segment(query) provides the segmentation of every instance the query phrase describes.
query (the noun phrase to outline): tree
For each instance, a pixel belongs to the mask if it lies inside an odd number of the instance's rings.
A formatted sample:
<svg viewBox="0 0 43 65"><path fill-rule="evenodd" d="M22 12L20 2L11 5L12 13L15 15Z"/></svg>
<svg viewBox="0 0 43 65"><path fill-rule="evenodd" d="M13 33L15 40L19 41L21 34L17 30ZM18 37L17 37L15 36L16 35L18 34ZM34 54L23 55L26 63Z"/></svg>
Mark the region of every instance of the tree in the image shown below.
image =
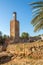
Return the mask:
<svg viewBox="0 0 43 65"><path fill-rule="evenodd" d="M0 37L2 37L2 32L0 30Z"/></svg>
<svg viewBox="0 0 43 65"><path fill-rule="evenodd" d="M9 35L8 37L5 33L3 36L3 39L5 39L9 38Z"/></svg>
<svg viewBox="0 0 43 65"><path fill-rule="evenodd" d="M21 38L26 39L30 38L29 37L29 34L25 32L23 32L21 36Z"/></svg>
<svg viewBox="0 0 43 65"><path fill-rule="evenodd" d="M26 40L29 39L29 34L25 32L24 31L21 35L21 37L24 41L24 42L28 41ZM25 55L25 44L23 45L24 47L24 57Z"/></svg>
<svg viewBox="0 0 43 65"><path fill-rule="evenodd" d="M3 41L2 38L2 32L0 30L0 43L1 45Z"/></svg>
<svg viewBox="0 0 43 65"><path fill-rule="evenodd" d="M34 32L36 32L42 29L43 29L43 1L37 1L39 2L34 2L30 4L32 7L33 12L32 10L33 18L31 22L31 23L34 27Z"/></svg>

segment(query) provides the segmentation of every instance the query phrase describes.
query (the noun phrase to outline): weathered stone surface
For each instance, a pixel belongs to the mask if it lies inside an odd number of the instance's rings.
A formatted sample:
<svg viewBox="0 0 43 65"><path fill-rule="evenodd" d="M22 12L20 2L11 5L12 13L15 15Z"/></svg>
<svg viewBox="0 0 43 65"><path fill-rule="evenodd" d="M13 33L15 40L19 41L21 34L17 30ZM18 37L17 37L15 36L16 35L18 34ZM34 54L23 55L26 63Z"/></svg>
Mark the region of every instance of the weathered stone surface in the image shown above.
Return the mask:
<svg viewBox="0 0 43 65"><path fill-rule="evenodd" d="M0 55L0 65L1 63L5 63L9 61L10 61L13 56L12 54L4 52L1 52Z"/></svg>
<svg viewBox="0 0 43 65"><path fill-rule="evenodd" d="M10 21L10 36L13 40L14 38L14 40L16 43L19 39L19 21L17 21L15 17L16 17L16 13L14 13L15 16L13 20Z"/></svg>
<svg viewBox="0 0 43 65"><path fill-rule="evenodd" d="M4 47L0 45L0 52L2 52L2 47Z"/></svg>
<svg viewBox="0 0 43 65"><path fill-rule="evenodd" d="M35 42L35 43L29 44L28 42L27 44L22 44L20 43L20 44L9 44L4 54L4 52L0 53L0 58L1 58L0 62L2 63L3 62L3 65L6 65L6 64L8 65L11 65L11 64L14 65L17 64L17 65L22 65L25 64L25 65L29 65L29 64L32 65L32 64L35 65L36 62L37 64L42 62L37 62L37 60L40 60L41 59L43 60L43 42L40 42L39 43L37 42L37 43ZM33 60L36 60L34 63ZM2 60L5 59L5 61ZM35 49L33 50L33 49ZM24 61L24 60L26 60ZM8 61L10 61L8 62ZM2 56L1 56L2 55ZM32 61L31 60L32 60ZM15 62L16 62L16 63ZM8 63L8 64L7 64Z"/></svg>

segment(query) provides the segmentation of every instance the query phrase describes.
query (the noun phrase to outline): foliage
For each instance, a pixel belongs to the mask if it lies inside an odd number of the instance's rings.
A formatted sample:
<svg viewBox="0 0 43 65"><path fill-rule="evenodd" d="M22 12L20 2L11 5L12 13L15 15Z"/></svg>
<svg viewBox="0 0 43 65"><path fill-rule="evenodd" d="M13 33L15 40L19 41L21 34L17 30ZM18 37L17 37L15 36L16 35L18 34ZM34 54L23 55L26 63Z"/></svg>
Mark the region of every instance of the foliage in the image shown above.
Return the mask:
<svg viewBox="0 0 43 65"><path fill-rule="evenodd" d="M31 22L31 23L34 27L34 32L36 32L42 29L43 29L43 1L39 1L37 2L33 2L30 4L32 7L33 12L32 10L33 18Z"/></svg>
<svg viewBox="0 0 43 65"><path fill-rule="evenodd" d="M5 39L9 38L9 35L8 37L5 33L3 36L3 39Z"/></svg>
<svg viewBox="0 0 43 65"><path fill-rule="evenodd" d="M6 39L7 39L9 38L10 37L4 34L3 36L1 31L0 30L0 44L4 45L3 44L5 43Z"/></svg>
<svg viewBox="0 0 43 65"><path fill-rule="evenodd" d="M0 30L0 37L2 37L2 32Z"/></svg>
<svg viewBox="0 0 43 65"><path fill-rule="evenodd" d="M26 39L30 38L29 37L29 34L25 32L23 32L21 36L21 38Z"/></svg>

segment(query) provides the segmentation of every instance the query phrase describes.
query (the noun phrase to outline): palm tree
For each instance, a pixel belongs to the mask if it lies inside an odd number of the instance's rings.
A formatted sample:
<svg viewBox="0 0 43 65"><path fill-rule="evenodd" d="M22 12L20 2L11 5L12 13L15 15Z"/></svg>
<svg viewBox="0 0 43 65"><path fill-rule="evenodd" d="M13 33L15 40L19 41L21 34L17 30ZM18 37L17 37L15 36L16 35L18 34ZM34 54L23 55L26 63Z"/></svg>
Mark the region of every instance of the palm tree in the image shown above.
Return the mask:
<svg viewBox="0 0 43 65"><path fill-rule="evenodd" d="M34 27L34 32L36 32L42 29L43 29L43 1L37 1L39 2L34 2L30 4L32 6L32 10L33 18L31 22L31 23Z"/></svg>

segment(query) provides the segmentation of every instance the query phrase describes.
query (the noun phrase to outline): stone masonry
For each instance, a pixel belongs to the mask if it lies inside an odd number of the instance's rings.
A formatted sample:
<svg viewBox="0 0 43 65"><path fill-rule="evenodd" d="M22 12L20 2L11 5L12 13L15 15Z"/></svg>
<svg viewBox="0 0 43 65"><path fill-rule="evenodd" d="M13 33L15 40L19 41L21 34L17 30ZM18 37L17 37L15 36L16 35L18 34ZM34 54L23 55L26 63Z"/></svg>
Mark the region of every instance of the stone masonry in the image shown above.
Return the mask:
<svg viewBox="0 0 43 65"><path fill-rule="evenodd" d="M10 22L10 37L11 37L16 40L20 39L19 38L19 21L16 20L16 12L13 12L13 18Z"/></svg>

